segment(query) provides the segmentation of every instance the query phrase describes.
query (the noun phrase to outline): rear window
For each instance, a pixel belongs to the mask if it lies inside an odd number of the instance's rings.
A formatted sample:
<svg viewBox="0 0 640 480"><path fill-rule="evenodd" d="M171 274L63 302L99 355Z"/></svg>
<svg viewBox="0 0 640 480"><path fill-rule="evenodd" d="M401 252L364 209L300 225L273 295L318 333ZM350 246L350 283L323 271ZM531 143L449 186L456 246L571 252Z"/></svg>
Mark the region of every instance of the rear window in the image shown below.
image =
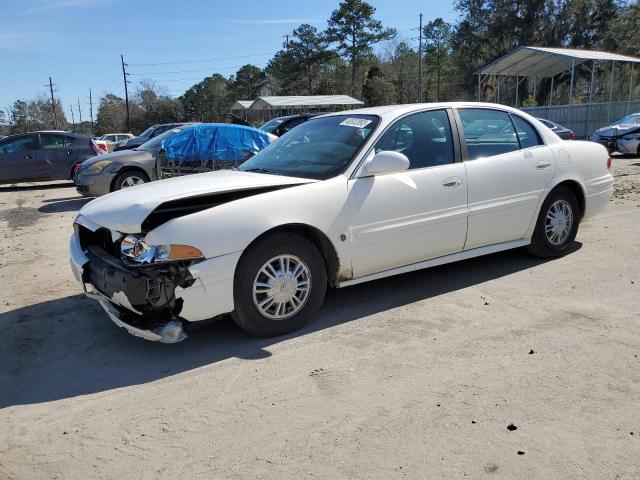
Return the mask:
<svg viewBox="0 0 640 480"><path fill-rule="evenodd" d="M466 146L469 159L472 160L477 158L494 156L519 150L520 146L517 135L510 118L506 112L488 109L459 109L459 113L462 123Z"/></svg>
<svg viewBox="0 0 640 480"><path fill-rule="evenodd" d="M64 135L54 134L40 134L41 144L41 148L49 150L64 149L66 145L65 144L65 138L69 138Z"/></svg>

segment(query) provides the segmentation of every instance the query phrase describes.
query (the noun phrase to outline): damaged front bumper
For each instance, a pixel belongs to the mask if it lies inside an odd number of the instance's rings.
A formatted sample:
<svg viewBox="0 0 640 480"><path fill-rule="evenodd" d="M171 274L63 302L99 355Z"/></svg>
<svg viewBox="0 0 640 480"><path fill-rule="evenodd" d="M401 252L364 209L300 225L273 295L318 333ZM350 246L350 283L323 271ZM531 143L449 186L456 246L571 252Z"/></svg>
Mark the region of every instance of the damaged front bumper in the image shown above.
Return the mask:
<svg viewBox="0 0 640 480"><path fill-rule="evenodd" d="M210 319L233 310L233 277L240 252L210 259L189 265L137 266L129 265L97 245L82 245L79 232L82 225L77 225L70 242L71 267L76 279L82 286L87 296L99 302L112 321L133 335L149 340L167 343L173 343L183 340L195 322Z"/></svg>

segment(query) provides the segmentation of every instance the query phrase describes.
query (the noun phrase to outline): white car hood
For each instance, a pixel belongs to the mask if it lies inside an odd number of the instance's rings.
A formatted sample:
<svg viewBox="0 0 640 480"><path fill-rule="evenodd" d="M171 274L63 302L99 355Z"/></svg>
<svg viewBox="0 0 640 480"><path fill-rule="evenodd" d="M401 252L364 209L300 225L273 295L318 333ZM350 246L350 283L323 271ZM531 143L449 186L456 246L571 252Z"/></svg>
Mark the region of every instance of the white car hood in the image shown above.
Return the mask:
<svg viewBox="0 0 640 480"><path fill-rule="evenodd" d="M111 193L90 202L80 210L76 222L92 230L102 227L122 233L139 233L143 221L155 208L167 201L210 194L274 186L295 185L315 182L315 180L275 175L225 170L173 178L149 183Z"/></svg>

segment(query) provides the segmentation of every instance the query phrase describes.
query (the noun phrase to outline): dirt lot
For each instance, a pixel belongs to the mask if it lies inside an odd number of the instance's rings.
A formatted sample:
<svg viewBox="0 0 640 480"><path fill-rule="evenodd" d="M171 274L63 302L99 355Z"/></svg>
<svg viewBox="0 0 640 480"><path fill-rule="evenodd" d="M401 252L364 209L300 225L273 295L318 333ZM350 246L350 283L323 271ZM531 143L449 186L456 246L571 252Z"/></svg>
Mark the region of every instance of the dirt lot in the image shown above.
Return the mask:
<svg viewBox="0 0 640 480"><path fill-rule="evenodd" d="M213 324L178 345L153 344L133 337L113 325L97 305L81 295L68 266L67 246L74 214L85 202L69 184L0 188L0 426L0 479L160 478L380 478L639 479L640 470L640 160L615 159L616 195L602 214L580 228L575 251L563 259L543 263L518 250L330 292L318 321L299 333L269 341L248 337L228 320Z"/></svg>

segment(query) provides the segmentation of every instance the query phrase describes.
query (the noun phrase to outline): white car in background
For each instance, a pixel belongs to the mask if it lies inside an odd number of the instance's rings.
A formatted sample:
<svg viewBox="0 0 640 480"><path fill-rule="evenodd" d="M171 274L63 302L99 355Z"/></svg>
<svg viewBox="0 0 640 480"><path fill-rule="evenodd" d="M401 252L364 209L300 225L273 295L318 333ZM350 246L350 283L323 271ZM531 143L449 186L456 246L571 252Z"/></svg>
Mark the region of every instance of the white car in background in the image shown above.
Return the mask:
<svg viewBox="0 0 640 480"><path fill-rule="evenodd" d="M99 137L95 139L98 145L104 144L107 152L112 152L117 144L121 142L124 142L134 137L134 135L129 133L116 133L112 134L106 134Z"/></svg>
<svg viewBox="0 0 640 480"><path fill-rule="evenodd" d="M163 342L179 342L197 323L228 313L248 332L262 336L286 334L305 325L320 309L327 286L341 287L522 246L544 259L569 253L580 223L605 206L612 193L613 179L608 171L610 160L605 147L586 141L563 142L538 120L518 110L499 105L476 103L438 103L378 107L320 116L306 121L244 163L237 171L218 171L145 184L107 195L84 206L78 214L71 240L71 266L89 296L98 300L113 321L134 335Z"/></svg>

